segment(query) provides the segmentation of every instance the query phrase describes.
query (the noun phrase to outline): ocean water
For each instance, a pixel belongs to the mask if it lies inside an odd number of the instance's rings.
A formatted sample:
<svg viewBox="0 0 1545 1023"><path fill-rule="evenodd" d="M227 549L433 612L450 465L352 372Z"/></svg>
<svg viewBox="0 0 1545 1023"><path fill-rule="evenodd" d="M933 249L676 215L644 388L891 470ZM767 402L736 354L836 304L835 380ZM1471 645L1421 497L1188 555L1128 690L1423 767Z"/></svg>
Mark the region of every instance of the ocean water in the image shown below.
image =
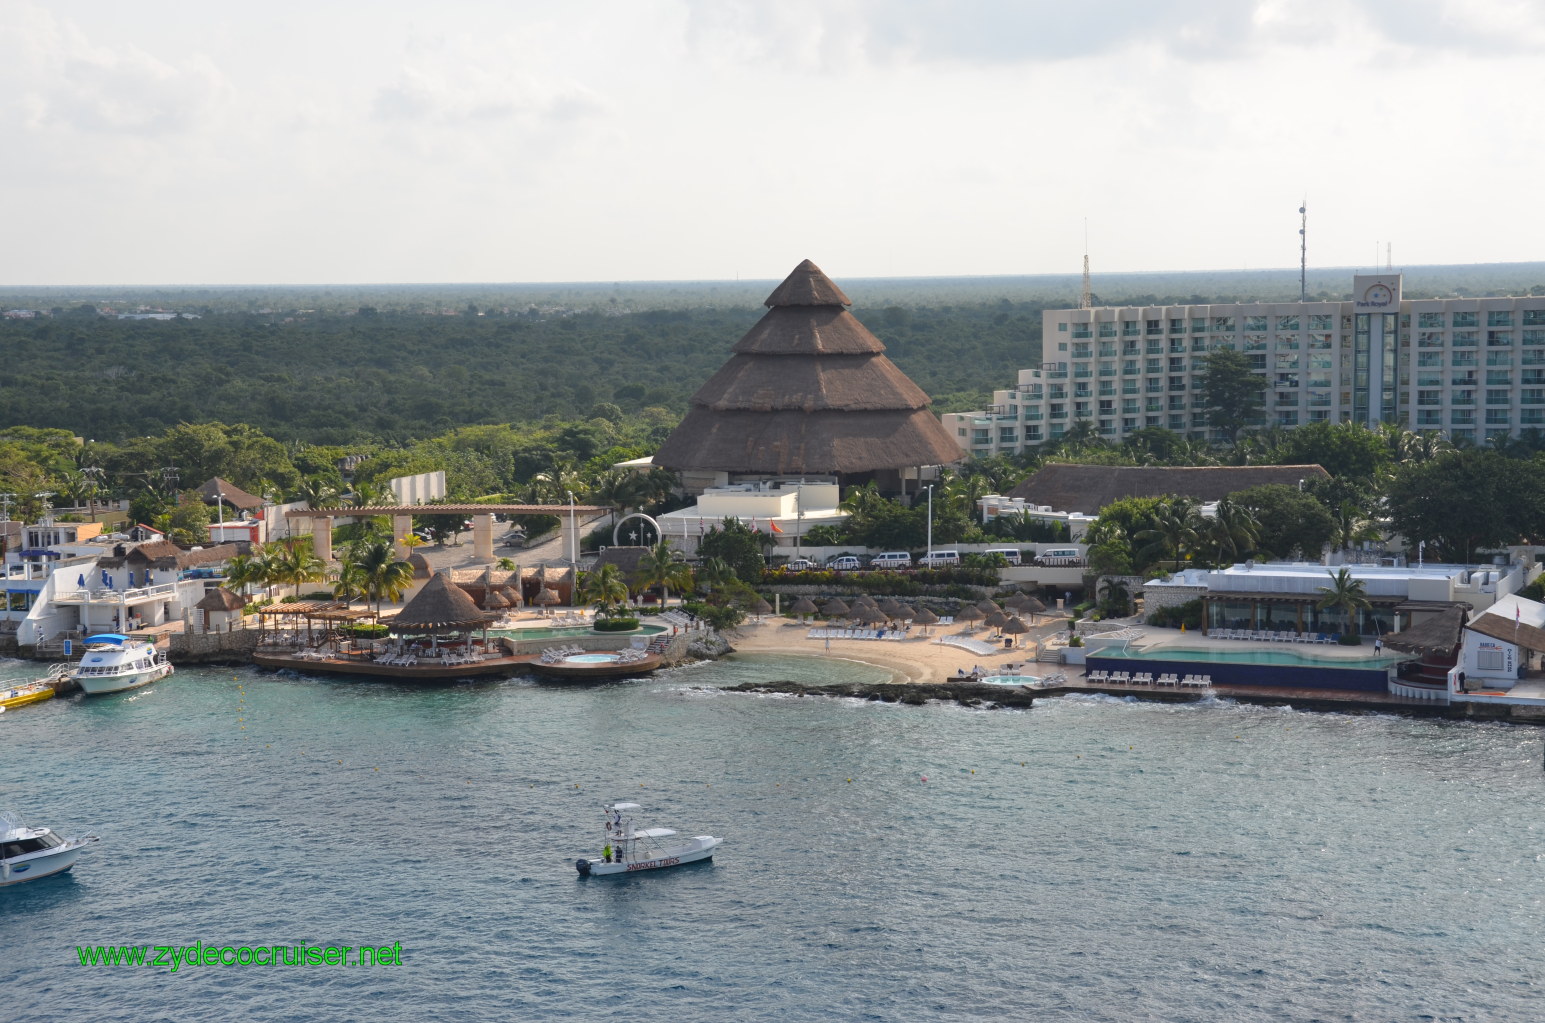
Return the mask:
<svg viewBox="0 0 1545 1023"><path fill-rule="evenodd" d="M186 670L137 694L62 699L0 715L0 800L36 822L103 838L66 876L0 890L0 1001L5 1019L180 1020L964 1020L1538 1020L1545 968L1542 730L1206 704L1179 705L1069 696L1017 713L718 692L717 686L748 680L885 676L863 666L805 658L744 657L594 689L510 681L431 689L228 670ZM643 803L650 823L726 839L714 862L641 875L579 879L571 862L600 848L600 805L620 798ZM81 966L77 944L192 945L402 945L402 966Z"/></svg>

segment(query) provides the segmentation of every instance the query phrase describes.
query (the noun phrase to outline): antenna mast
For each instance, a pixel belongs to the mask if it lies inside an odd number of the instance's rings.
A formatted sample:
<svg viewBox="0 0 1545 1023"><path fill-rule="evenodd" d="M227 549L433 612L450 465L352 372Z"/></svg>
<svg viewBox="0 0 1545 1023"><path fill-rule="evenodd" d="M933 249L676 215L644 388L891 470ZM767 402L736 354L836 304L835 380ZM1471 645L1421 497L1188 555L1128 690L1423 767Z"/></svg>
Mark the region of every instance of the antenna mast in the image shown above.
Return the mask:
<svg viewBox="0 0 1545 1023"><path fill-rule="evenodd" d="M1085 252L1083 258L1082 288L1079 309L1092 309L1092 294L1090 268L1088 249L1087 219L1085 222Z"/></svg>
<svg viewBox="0 0 1545 1023"><path fill-rule="evenodd" d="M1307 201L1306 196L1298 211L1301 216L1301 226L1299 231L1301 247L1300 270L1300 302L1307 302L1307 280L1306 276L1307 260L1307 238L1306 234L1307 220L1306 212L1307 208Z"/></svg>

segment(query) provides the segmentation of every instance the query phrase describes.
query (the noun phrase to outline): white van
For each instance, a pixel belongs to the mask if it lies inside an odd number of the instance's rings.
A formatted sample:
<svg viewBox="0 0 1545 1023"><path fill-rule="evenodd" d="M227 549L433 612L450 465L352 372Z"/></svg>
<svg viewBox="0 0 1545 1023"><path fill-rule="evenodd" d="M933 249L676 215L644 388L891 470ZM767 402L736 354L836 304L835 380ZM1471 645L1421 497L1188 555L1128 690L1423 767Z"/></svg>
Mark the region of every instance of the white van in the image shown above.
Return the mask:
<svg viewBox="0 0 1545 1023"><path fill-rule="evenodd" d="M930 551L918 561L919 567L937 567L956 566L960 565L960 556L958 551L953 550Z"/></svg>
<svg viewBox="0 0 1545 1023"><path fill-rule="evenodd" d="M909 552L886 552L875 556L870 563L871 568L879 570L911 568L912 560Z"/></svg>
<svg viewBox="0 0 1545 1023"><path fill-rule="evenodd" d="M984 552L987 556L996 555L1000 555L1012 566L1018 566L1022 564L1021 550L1014 548L1002 548L1000 549L989 549Z"/></svg>
<svg viewBox="0 0 1545 1023"><path fill-rule="evenodd" d="M1037 564L1049 567L1074 565L1082 561L1084 556L1082 552L1076 548L1068 548L1062 549L1050 548L1041 552L1036 558Z"/></svg>

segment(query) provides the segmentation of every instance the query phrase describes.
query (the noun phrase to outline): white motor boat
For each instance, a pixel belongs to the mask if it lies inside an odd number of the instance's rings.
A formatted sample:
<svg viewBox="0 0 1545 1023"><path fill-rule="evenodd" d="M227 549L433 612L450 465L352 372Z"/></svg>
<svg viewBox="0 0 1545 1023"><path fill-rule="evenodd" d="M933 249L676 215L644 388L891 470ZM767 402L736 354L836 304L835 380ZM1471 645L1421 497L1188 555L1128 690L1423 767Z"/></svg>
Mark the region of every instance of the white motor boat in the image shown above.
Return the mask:
<svg viewBox="0 0 1545 1023"><path fill-rule="evenodd" d="M63 671L65 675L79 684L83 691L93 695L117 692L140 687L172 674L173 668L164 655L154 644L117 634L101 634L88 637L83 641L85 652L78 664Z"/></svg>
<svg viewBox="0 0 1545 1023"><path fill-rule="evenodd" d="M605 808L605 849L597 861L581 857L574 865L581 876L620 874L669 867L709 859L723 840L715 837L700 835L684 841L676 840L678 832L668 828L638 828L630 814L641 809L639 803L619 802Z"/></svg>
<svg viewBox="0 0 1545 1023"><path fill-rule="evenodd" d="M12 885L53 875L70 869L84 848L98 841L96 835L75 839L63 839L47 828L32 828L25 825L15 813L0 810L0 886Z"/></svg>

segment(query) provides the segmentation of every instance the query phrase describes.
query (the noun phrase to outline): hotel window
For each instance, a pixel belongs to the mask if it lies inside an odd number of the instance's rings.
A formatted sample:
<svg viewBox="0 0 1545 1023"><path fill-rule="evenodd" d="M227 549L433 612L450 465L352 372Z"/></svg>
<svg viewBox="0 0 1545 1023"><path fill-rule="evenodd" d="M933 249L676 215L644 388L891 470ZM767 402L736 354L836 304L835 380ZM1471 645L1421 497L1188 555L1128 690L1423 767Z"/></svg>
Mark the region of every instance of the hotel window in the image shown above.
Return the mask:
<svg viewBox="0 0 1545 1023"><path fill-rule="evenodd" d="M1262 334L1255 334L1251 335L1246 335L1243 340L1242 350L1246 352L1259 351L1264 351L1266 347L1266 336Z"/></svg>
<svg viewBox="0 0 1545 1023"><path fill-rule="evenodd" d="M1039 442L1042 435L1040 426L1031 426L1026 428L1026 442Z"/></svg>
<svg viewBox="0 0 1545 1023"><path fill-rule="evenodd" d="M1194 353L1203 353L1207 351L1208 345L1205 337L1194 337L1192 341L1191 350Z"/></svg>
<svg viewBox="0 0 1545 1023"><path fill-rule="evenodd" d="M1419 390L1417 397L1417 402L1418 406L1438 406L1442 405L1442 392L1439 390Z"/></svg>
<svg viewBox="0 0 1545 1023"><path fill-rule="evenodd" d="M1437 370L1428 370L1417 373L1417 387L1441 387L1443 384L1443 379L1441 371Z"/></svg>
<svg viewBox="0 0 1545 1023"><path fill-rule="evenodd" d="M1512 383L1512 375L1510 370L1488 370L1486 376L1487 386L1502 387L1511 387Z"/></svg>
<svg viewBox="0 0 1545 1023"><path fill-rule="evenodd" d="M1475 403L1473 390L1464 389L1466 390L1456 390L1452 392L1450 400L1450 405L1463 406L1473 406Z"/></svg>
<svg viewBox="0 0 1545 1023"><path fill-rule="evenodd" d="M1530 309L1522 311L1522 325L1526 327L1531 326L1545 326L1545 309Z"/></svg>
<svg viewBox="0 0 1545 1023"><path fill-rule="evenodd" d="M1505 426L1509 424L1510 418L1508 411L1505 409L1488 409L1486 413L1486 417L1485 421L1488 426Z"/></svg>
<svg viewBox="0 0 1545 1023"><path fill-rule="evenodd" d="M1184 396L1171 396L1168 401L1168 409L1172 412L1185 410L1186 402Z"/></svg>
<svg viewBox="0 0 1545 1023"><path fill-rule="evenodd" d="M1145 400L1145 411L1150 413L1155 412L1162 412L1163 408L1163 398L1154 397Z"/></svg>
<svg viewBox="0 0 1545 1023"><path fill-rule="evenodd" d="M1513 325L1513 319L1511 311L1507 310L1492 310L1487 313L1487 327L1509 327Z"/></svg>
<svg viewBox="0 0 1545 1023"><path fill-rule="evenodd" d="M1243 330L1246 332L1263 332L1267 330L1267 317L1263 315L1243 317Z"/></svg>
<svg viewBox="0 0 1545 1023"><path fill-rule="evenodd" d="M1071 354L1072 358L1089 358L1091 354L1091 345L1087 342L1074 342Z"/></svg>
<svg viewBox="0 0 1545 1023"><path fill-rule="evenodd" d="M1185 360L1181 357L1171 357L1168 361L1168 371L1172 373L1183 372L1185 369Z"/></svg>
<svg viewBox="0 0 1545 1023"><path fill-rule="evenodd" d="M1278 353L1276 357L1276 366L1278 370L1295 370L1299 368L1300 362L1300 356L1295 353Z"/></svg>
<svg viewBox="0 0 1545 1023"><path fill-rule="evenodd" d="M1191 319L1191 329L1192 333L1206 333L1207 329L1207 319L1204 317L1195 317Z"/></svg>
<svg viewBox="0 0 1545 1023"><path fill-rule="evenodd" d="M1487 335L1487 345L1490 347L1502 347L1511 346L1513 342L1513 332L1509 330L1488 330Z"/></svg>
<svg viewBox="0 0 1545 1023"><path fill-rule="evenodd" d="M1422 312L1418 314L1418 320L1417 325L1419 329L1442 329L1445 325L1445 317L1443 312Z"/></svg>
<svg viewBox="0 0 1545 1023"><path fill-rule="evenodd" d="M1455 311L1452 316L1452 326L1456 328L1467 327L1474 327L1478 326L1478 311L1459 312Z"/></svg>
<svg viewBox="0 0 1545 1023"><path fill-rule="evenodd" d="M1524 405L1545 405L1545 389L1537 388L1531 388L1527 389L1522 389L1520 393L1520 403Z"/></svg>
<svg viewBox="0 0 1545 1023"><path fill-rule="evenodd" d="M1252 354L1247 357L1249 368L1254 371L1261 372L1265 371L1267 355L1263 354Z"/></svg>
<svg viewBox="0 0 1545 1023"><path fill-rule="evenodd" d="M1185 429L1184 416L1180 414L1171 414L1168 419L1169 429L1176 431L1181 431Z"/></svg>
<svg viewBox="0 0 1545 1023"><path fill-rule="evenodd" d="M1330 409L1312 409L1309 414L1309 422L1326 422L1330 420Z"/></svg>
<svg viewBox="0 0 1545 1023"><path fill-rule="evenodd" d="M1478 331L1454 331L1452 335L1451 342L1452 346L1457 348L1464 347L1478 347L1479 339Z"/></svg>
<svg viewBox="0 0 1545 1023"><path fill-rule="evenodd" d="M1127 398L1122 400L1122 412L1126 415L1134 415L1139 413L1140 409L1138 400L1134 398Z"/></svg>
<svg viewBox="0 0 1545 1023"><path fill-rule="evenodd" d="M1521 374L1521 384L1527 386L1545 384L1545 370L1533 369L1523 370Z"/></svg>
<svg viewBox="0 0 1545 1023"><path fill-rule="evenodd" d="M1277 420L1279 425L1285 427L1293 427L1298 425L1299 419L1299 412L1294 408L1293 410L1284 410L1277 413Z"/></svg>
<svg viewBox="0 0 1545 1023"><path fill-rule="evenodd" d="M1051 404L1049 410L1049 416L1053 419L1062 419L1066 418L1066 406L1063 404Z"/></svg>
<svg viewBox="0 0 1545 1023"><path fill-rule="evenodd" d="M1075 418L1080 419L1088 418L1091 404L1087 401L1075 401L1073 404L1073 410Z"/></svg>
<svg viewBox="0 0 1545 1023"><path fill-rule="evenodd" d="M1532 330L1526 329L1521 332L1521 343L1525 346L1538 346L1545 345L1545 330Z"/></svg>
<svg viewBox="0 0 1545 1023"><path fill-rule="evenodd" d="M1136 418L1134 417L1122 419L1122 430L1130 432L1136 429Z"/></svg>
<svg viewBox="0 0 1545 1023"><path fill-rule="evenodd" d="M1117 330L1115 322L1101 322L1098 327L1098 335L1102 338L1113 338L1117 336Z"/></svg>
<svg viewBox="0 0 1545 1023"><path fill-rule="evenodd" d="M1139 367L1139 362L1135 359L1128 359L1123 361L1121 371L1123 375L1136 375L1140 372Z"/></svg>
<svg viewBox="0 0 1545 1023"><path fill-rule="evenodd" d="M1162 378L1158 377L1151 377L1145 381L1145 389L1147 393L1162 393L1164 389L1164 382Z"/></svg>
<svg viewBox="0 0 1545 1023"><path fill-rule="evenodd" d="M1429 348L1442 347L1445 342L1445 335L1440 332L1418 332L1418 347L1425 348Z"/></svg>
<svg viewBox="0 0 1545 1023"><path fill-rule="evenodd" d="M1417 416L1417 424L1419 428L1441 428L1442 424L1441 411L1433 410L1419 410Z"/></svg>
<svg viewBox="0 0 1545 1023"><path fill-rule="evenodd" d="M1157 358L1147 358L1145 365L1145 372L1149 374L1156 374L1163 371L1163 364L1161 359Z"/></svg>
<svg viewBox="0 0 1545 1023"><path fill-rule="evenodd" d="M1099 414L1102 416L1110 416L1114 414L1114 401L1108 400L1101 400L1099 403Z"/></svg>
<svg viewBox="0 0 1545 1023"><path fill-rule="evenodd" d="M1329 314L1310 314L1308 317L1308 330L1313 331L1329 331L1333 329L1333 317Z"/></svg>
<svg viewBox="0 0 1545 1023"><path fill-rule="evenodd" d="M1012 443L1016 438L1016 429L1005 427L1000 429L999 434L999 439L1000 443Z"/></svg>
<svg viewBox="0 0 1545 1023"><path fill-rule="evenodd" d="M1117 345L1113 342L1100 342L1098 353L1101 358L1114 358L1116 354Z"/></svg>
<svg viewBox="0 0 1545 1023"><path fill-rule="evenodd" d="M1151 335L1158 335L1163 333L1163 324L1161 320L1156 319L1146 320L1146 334Z"/></svg>
<svg viewBox="0 0 1545 1023"><path fill-rule="evenodd" d="M1296 337L1292 336L1278 336L1276 343L1277 350L1282 351L1295 351L1299 349L1299 343Z"/></svg>
<svg viewBox="0 0 1545 1023"><path fill-rule="evenodd" d="M1497 389L1492 389L1486 391L1486 405L1509 405L1511 393L1509 390Z"/></svg>
<svg viewBox="0 0 1545 1023"><path fill-rule="evenodd" d="M1140 336L1142 329L1142 324L1137 321L1122 321L1121 328L1122 337L1133 337Z"/></svg>
<svg viewBox="0 0 1545 1023"><path fill-rule="evenodd" d="M1432 367L1441 366L1443 357L1441 352L1420 352L1417 357L1417 365L1420 367Z"/></svg>
<svg viewBox="0 0 1545 1023"><path fill-rule="evenodd" d="M1488 351L1486 362L1487 366L1496 366L1507 367L1512 365L1512 351Z"/></svg>
<svg viewBox="0 0 1545 1023"><path fill-rule="evenodd" d="M1086 398L1090 396L1092 392L1089 383L1080 382L1074 384L1074 398L1082 397Z"/></svg>
<svg viewBox="0 0 1545 1023"><path fill-rule="evenodd" d="M1083 323L1076 323L1073 325L1072 338L1088 338L1092 336L1091 328L1089 323L1085 322Z"/></svg>
<svg viewBox="0 0 1545 1023"><path fill-rule="evenodd" d="M1115 382L1110 380L1100 380L1098 388L1098 393L1103 396L1113 395L1116 393L1115 386Z"/></svg>
<svg viewBox="0 0 1545 1023"><path fill-rule="evenodd" d="M1170 340L1168 349L1170 353L1184 354L1186 350L1186 343L1184 338L1175 338Z"/></svg>
<svg viewBox="0 0 1545 1023"><path fill-rule="evenodd" d="M1186 379L1182 376L1171 376L1169 379L1169 391L1182 391L1186 390Z"/></svg>
<svg viewBox="0 0 1545 1023"><path fill-rule="evenodd" d="M1060 332L1068 332L1068 322L1059 322L1057 325L1057 330Z"/></svg>
<svg viewBox="0 0 1545 1023"><path fill-rule="evenodd" d="M1277 332L1295 332L1299 330L1300 318L1296 315L1285 315L1283 316L1278 316L1276 322L1276 328Z"/></svg>
<svg viewBox="0 0 1545 1023"><path fill-rule="evenodd" d="M1307 347L1312 350L1328 350L1332 348L1332 340L1330 334L1312 334L1308 336Z"/></svg>
<svg viewBox="0 0 1545 1023"><path fill-rule="evenodd" d="M1450 421L1452 425L1461 426L1473 426L1476 420L1474 412L1469 410L1453 409L1450 415Z"/></svg>
<svg viewBox="0 0 1545 1023"><path fill-rule="evenodd" d="M1145 353L1149 355L1160 354L1164 351L1164 343L1162 340L1152 339L1145 342Z"/></svg>
<svg viewBox="0 0 1545 1023"><path fill-rule="evenodd" d="M1122 380L1122 394L1135 394L1139 393L1140 389L1139 381L1135 379Z"/></svg>
<svg viewBox="0 0 1545 1023"><path fill-rule="evenodd" d="M1456 367L1465 366L1474 366L1478 365L1477 353L1469 351L1455 351L1451 353L1451 365Z"/></svg>
<svg viewBox="0 0 1545 1023"><path fill-rule="evenodd" d="M1233 317L1229 316L1219 316L1212 319L1212 333L1232 333L1235 328L1235 321Z"/></svg>
<svg viewBox="0 0 1545 1023"><path fill-rule="evenodd" d="M1169 322L1169 332L1172 334L1182 334L1186 333L1186 322L1184 318L1171 318Z"/></svg>

